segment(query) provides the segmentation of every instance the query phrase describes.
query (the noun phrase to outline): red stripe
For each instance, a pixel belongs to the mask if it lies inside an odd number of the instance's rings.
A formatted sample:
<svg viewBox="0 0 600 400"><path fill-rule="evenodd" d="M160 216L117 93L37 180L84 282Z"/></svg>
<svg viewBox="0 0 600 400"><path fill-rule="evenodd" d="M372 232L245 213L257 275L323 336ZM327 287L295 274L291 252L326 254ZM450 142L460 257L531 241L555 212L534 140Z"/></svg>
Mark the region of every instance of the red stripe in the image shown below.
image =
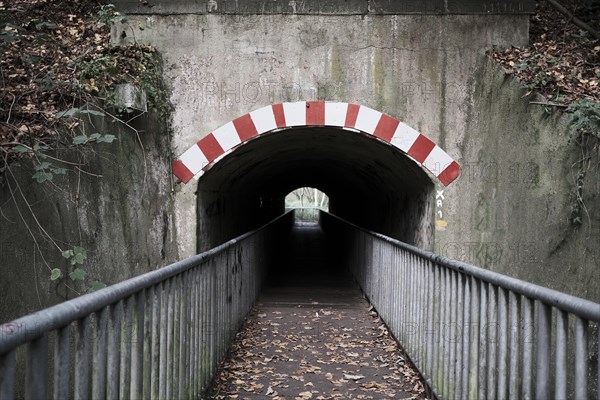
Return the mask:
<svg viewBox="0 0 600 400"><path fill-rule="evenodd" d="M211 162L218 157L224 153L224 151L212 133L210 133L205 137L196 143L197 144L209 162Z"/></svg>
<svg viewBox="0 0 600 400"><path fill-rule="evenodd" d="M233 124L242 142L250 139L253 137L258 135L258 132L251 118L250 114L247 114L234 120L233 119Z"/></svg>
<svg viewBox="0 0 600 400"><path fill-rule="evenodd" d="M408 154L420 163L423 163L435 146L435 143L423 135L421 133L408 151Z"/></svg>
<svg viewBox="0 0 600 400"><path fill-rule="evenodd" d="M283 104L279 103L280 104L273 104L272 107L275 120L277 127L280 128L286 127L285 115L284 111Z"/></svg>
<svg viewBox="0 0 600 400"><path fill-rule="evenodd" d="M310 101L306 103L306 124L310 126L321 126L325 125L325 101Z"/></svg>
<svg viewBox="0 0 600 400"><path fill-rule="evenodd" d="M184 183L186 183L193 178L194 174L188 169L182 161L178 160L174 160L172 166L172 170L174 175L178 178Z"/></svg>
<svg viewBox="0 0 600 400"><path fill-rule="evenodd" d="M357 118L360 106L356 104L348 104L348 107L346 116L345 125L343 126L347 127L354 128L356 123Z"/></svg>
<svg viewBox="0 0 600 400"><path fill-rule="evenodd" d="M446 187L460 175L460 166L455 160L444 169L440 175L438 175L438 178Z"/></svg>
<svg viewBox="0 0 600 400"><path fill-rule="evenodd" d="M383 113L374 132L374 136L382 139L388 142L390 142L400 122L400 121Z"/></svg>

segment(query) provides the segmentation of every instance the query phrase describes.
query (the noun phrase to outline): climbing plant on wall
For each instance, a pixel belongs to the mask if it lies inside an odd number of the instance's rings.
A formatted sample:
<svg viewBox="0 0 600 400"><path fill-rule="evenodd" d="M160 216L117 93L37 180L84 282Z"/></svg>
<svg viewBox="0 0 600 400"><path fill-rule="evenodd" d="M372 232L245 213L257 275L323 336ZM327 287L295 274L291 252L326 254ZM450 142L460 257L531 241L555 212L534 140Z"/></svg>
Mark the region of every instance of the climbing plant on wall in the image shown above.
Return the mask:
<svg viewBox="0 0 600 400"><path fill-rule="evenodd" d="M16 0L11 2L0 2L0 52L4 55L0 60L0 155L0 186L7 187L16 206L30 214L41 237L60 253L65 261L63 265L47 265L49 279L69 285L74 283L89 290L104 286L101 282L94 281L85 268L86 250L81 243L67 244L50 236L36 215L36 207L28 201L22 189L26 185L35 184L56 186L62 184L56 178L73 174L77 176L87 174L101 179L101 175L84 168L95 154L95 146L108 146L120 138L111 128L115 124L127 127L141 146L140 133L132 122L147 110L167 116L170 108L162 78L162 60L154 48L136 43L124 46L110 45L111 28L115 24L128 24L127 18L116 11L113 5L93 0L70 2L55 0ZM139 108L134 109L124 102L115 89L124 84L131 85L142 94ZM15 170L22 167L31 170L30 181L25 182ZM66 187L61 190L73 193L72 197L79 208L79 189ZM36 237L28 225L36 249L41 252ZM95 124L103 118L104 124ZM136 29L146 29L139 24Z"/></svg>

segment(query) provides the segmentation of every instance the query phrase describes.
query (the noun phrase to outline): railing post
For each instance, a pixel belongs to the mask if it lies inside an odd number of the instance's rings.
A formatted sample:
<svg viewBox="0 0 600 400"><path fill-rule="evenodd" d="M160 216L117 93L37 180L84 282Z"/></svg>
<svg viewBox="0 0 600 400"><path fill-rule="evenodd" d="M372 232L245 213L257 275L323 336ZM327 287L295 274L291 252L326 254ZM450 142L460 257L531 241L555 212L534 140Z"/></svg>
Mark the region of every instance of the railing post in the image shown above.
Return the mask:
<svg viewBox="0 0 600 400"><path fill-rule="evenodd" d="M10 400L14 399L15 385L15 350L13 350L0 356L0 398L3 399Z"/></svg>
<svg viewBox="0 0 600 400"><path fill-rule="evenodd" d="M48 344L48 339L45 334L29 342L27 349L27 368L26 375L25 398L28 399L44 399L46 396L47 372Z"/></svg>
<svg viewBox="0 0 600 400"><path fill-rule="evenodd" d="M588 394L587 390L588 382L588 321L576 316L575 323L575 398L580 399L588 399Z"/></svg>
<svg viewBox="0 0 600 400"><path fill-rule="evenodd" d="M541 302L537 302L538 309L537 316L537 333L536 360L537 369L536 374L536 400L546 400L550 398L550 356L551 346L550 342L551 334L551 308L547 305Z"/></svg>

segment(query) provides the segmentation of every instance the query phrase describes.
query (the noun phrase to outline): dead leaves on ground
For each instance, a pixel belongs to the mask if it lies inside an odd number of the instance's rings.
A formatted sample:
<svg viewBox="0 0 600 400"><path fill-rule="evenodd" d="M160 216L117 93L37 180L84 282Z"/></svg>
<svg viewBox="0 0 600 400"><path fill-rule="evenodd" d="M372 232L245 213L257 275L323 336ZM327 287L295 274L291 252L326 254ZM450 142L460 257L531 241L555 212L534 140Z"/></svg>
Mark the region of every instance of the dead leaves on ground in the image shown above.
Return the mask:
<svg viewBox="0 0 600 400"><path fill-rule="evenodd" d="M312 308L280 310L265 307L254 310L239 334L228 358L222 365L213 383L211 398L220 399L242 399L263 396L274 399L292 399L296 400L412 398L425 399L425 389L419 375L407 361L399 346L391 337L379 319L368 316L368 309L354 310L326 308L316 310Z"/></svg>
<svg viewBox="0 0 600 400"><path fill-rule="evenodd" d="M513 48L506 50L495 50L488 53L491 57L502 65L508 73L516 77L532 90L528 93L539 92L552 102L562 104L568 104L578 99L587 98L600 103L600 40L595 40L588 34L576 26L563 15L544 2L538 2L536 14L531 17L530 38L530 46L523 48Z"/></svg>

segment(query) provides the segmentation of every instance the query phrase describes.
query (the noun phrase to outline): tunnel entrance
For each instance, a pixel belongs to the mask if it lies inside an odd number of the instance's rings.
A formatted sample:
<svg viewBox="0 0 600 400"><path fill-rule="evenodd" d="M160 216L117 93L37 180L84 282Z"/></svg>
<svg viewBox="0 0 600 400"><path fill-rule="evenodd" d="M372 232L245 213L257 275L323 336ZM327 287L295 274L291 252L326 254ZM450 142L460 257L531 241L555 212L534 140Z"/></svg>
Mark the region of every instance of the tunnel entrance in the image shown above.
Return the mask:
<svg viewBox="0 0 600 400"><path fill-rule="evenodd" d="M460 167L446 152L422 134L395 118L364 106L335 102L310 101L304 102L275 104L251 112L228 123L203 137L173 162L173 173L185 183L199 176L197 196L197 235L198 251L204 251L267 222L285 211L285 198L294 188L310 187L328 194L330 212L357 225L427 249L433 246L433 178L447 185L459 176Z"/></svg>
<svg viewBox="0 0 600 400"><path fill-rule="evenodd" d="M431 248L433 239L433 182L422 168L400 151L363 134L330 127L303 127L283 130L251 140L213 165L199 180L197 196L198 206L198 251L204 251L238 235L262 225L285 211L285 198L293 190L300 187L315 188L329 196L329 211L355 224L421 247Z"/></svg>

